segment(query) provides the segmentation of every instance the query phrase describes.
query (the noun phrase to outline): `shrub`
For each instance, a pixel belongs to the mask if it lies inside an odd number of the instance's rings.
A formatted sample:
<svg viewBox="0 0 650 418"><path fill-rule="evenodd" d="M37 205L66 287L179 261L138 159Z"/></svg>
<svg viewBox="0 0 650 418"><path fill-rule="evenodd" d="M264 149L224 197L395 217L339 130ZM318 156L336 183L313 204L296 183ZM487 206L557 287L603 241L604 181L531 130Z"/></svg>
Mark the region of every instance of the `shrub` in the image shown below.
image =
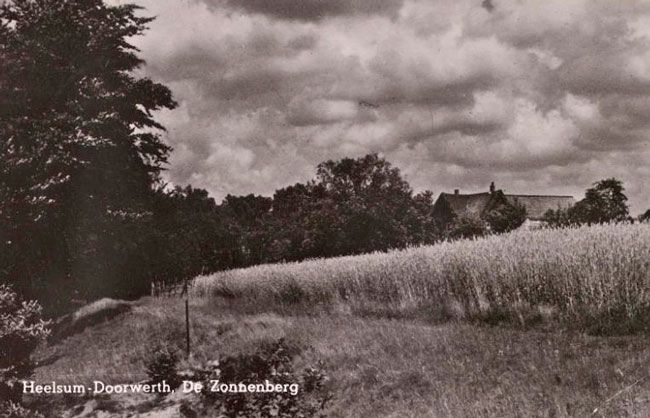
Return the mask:
<svg viewBox="0 0 650 418"><path fill-rule="evenodd" d="M483 236L487 234L488 230L488 224L484 220L477 217L469 216L463 216L455 219L451 224L446 235L452 239L464 239Z"/></svg>
<svg viewBox="0 0 650 418"><path fill-rule="evenodd" d="M0 403L0 418L43 418L42 414L26 408L19 404L11 401L8 401Z"/></svg>
<svg viewBox="0 0 650 418"><path fill-rule="evenodd" d="M233 418L238 417L256 417L260 418L273 417L283 418L296 417L323 417L325 406L330 398L325 387L328 378L321 366L307 368L301 373L295 372L292 365L293 359L300 351L297 347L289 345L283 338L272 343L264 345L254 353L223 357L210 368L201 371L197 374L202 378L204 388L201 393L204 408L217 416ZM263 384L267 381L274 385L297 385L297 394L290 391L249 392L227 393L214 392L210 390L214 380L227 384L245 385L254 384Z"/></svg>
<svg viewBox="0 0 650 418"><path fill-rule="evenodd" d="M512 203L506 201L506 203L490 211L486 215L486 220L489 225L492 232L499 233L509 232L518 228L525 222L527 213L525 206L516 201Z"/></svg>
<svg viewBox="0 0 650 418"><path fill-rule="evenodd" d="M152 350L152 356L147 365L147 373L151 383L156 384L166 382L173 389L177 388L181 382L181 378L178 373L177 368L179 359L176 349L166 344L163 344Z"/></svg>
<svg viewBox="0 0 650 418"><path fill-rule="evenodd" d="M14 403L19 403L21 399L20 381L28 378L32 375L34 364L31 358L32 353L39 343L49 335L49 321L42 320L40 305L35 301L22 301L9 286L0 283L0 400L10 401Z"/></svg>
<svg viewBox="0 0 650 418"><path fill-rule="evenodd" d="M550 227L554 227L556 228L561 227L565 227L569 226L573 223L575 223L569 216L568 210L559 208L557 210L549 209L543 216L543 221Z"/></svg>

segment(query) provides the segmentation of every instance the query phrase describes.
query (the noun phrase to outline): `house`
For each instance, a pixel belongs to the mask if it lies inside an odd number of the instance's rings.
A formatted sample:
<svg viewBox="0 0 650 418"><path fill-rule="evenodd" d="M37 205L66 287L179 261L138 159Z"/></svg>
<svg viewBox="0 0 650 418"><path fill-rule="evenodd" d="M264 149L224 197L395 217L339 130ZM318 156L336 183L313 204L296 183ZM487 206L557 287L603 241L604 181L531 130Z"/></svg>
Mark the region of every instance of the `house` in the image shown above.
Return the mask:
<svg viewBox="0 0 650 418"><path fill-rule="evenodd" d="M493 181L490 186L489 192L470 194L460 194L458 188L452 193L441 193L434 205L433 212L434 217L444 222L448 221L456 217L462 217L466 216L483 218L488 212L504 203L504 199L510 203L517 202L526 207L527 217L525 227L531 228L540 224L545 213L549 210L566 209L576 203L572 196L543 195L527 195L505 194L500 190L497 191Z"/></svg>

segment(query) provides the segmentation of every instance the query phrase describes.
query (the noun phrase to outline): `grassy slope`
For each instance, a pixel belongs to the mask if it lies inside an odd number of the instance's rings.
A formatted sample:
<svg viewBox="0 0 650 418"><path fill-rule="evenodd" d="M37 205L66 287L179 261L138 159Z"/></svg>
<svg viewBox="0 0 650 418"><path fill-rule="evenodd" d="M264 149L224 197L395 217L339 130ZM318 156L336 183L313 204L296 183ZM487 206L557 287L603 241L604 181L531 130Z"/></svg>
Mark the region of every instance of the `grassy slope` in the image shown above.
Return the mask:
<svg viewBox="0 0 650 418"><path fill-rule="evenodd" d="M197 280L192 311L193 362L201 362L224 355L253 351L261 341L287 337L310 347L297 362L298 367L322 360L330 373L335 397L330 413L335 417L587 417L598 407L595 416L650 417L650 338L643 333L625 337L592 337L581 332L618 331L624 323L629 331L647 330L650 297L650 224L515 233L510 235L379 254L236 270ZM131 382L144 380L144 360L159 340L184 345L184 313L181 299L144 299L135 304L132 311L40 351L40 357L57 359L37 370L37 380L84 383L97 379L109 382ZM164 404L141 395L108 399L95 399L92 407L114 411L155 411L151 417L172 416L180 397ZM500 322L499 328L485 325Z"/></svg>
<svg viewBox="0 0 650 418"><path fill-rule="evenodd" d="M195 299L192 308L192 328L195 356L192 362L213 358L217 355L252 351L261 341L285 336L310 346L297 361L297 367L321 359L330 374L335 397L330 413L335 417L584 417L608 398L639 379L647 377L650 357L650 338L644 336L626 337L595 337L559 332L525 331L452 322L441 325L429 325L418 321L362 318L344 313L313 315L280 315L273 313L233 313L218 299ZM69 338L55 346L41 348L39 357L62 356L54 362L37 370L36 380L43 381L89 382L96 379L112 382L138 381L145 378L143 361L149 348L159 340L175 341L183 345L183 305L180 299L146 299L138 303L131 312ZM650 417L650 380L642 380L601 408L602 416ZM174 416L175 405L165 407L151 397L132 396L94 400L91 407L113 412L109 416L120 416L153 410L151 417ZM79 399L70 399L67 409L83 402ZM59 409L65 401L57 397ZM63 416L62 412L52 412L53 416Z"/></svg>

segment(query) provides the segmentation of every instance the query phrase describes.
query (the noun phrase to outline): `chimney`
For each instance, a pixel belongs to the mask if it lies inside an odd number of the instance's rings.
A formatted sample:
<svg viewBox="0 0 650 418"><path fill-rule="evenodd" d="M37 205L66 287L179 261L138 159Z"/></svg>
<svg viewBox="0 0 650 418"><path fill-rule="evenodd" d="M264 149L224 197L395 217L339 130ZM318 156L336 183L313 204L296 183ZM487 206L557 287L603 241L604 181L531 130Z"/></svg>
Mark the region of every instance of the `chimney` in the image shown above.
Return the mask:
<svg viewBox="0 0 650 418"><path fill-rule="evenodd" d="M495 183L493 182L491 182L490 187L490 193L494 193L496 189L495 188Z"/></svg>
<svg viewBox="0 0 650 418"><path fill-rule="evenodd" d="M459 193L459 189L454 189L454 195L458 195Z"/></svg>

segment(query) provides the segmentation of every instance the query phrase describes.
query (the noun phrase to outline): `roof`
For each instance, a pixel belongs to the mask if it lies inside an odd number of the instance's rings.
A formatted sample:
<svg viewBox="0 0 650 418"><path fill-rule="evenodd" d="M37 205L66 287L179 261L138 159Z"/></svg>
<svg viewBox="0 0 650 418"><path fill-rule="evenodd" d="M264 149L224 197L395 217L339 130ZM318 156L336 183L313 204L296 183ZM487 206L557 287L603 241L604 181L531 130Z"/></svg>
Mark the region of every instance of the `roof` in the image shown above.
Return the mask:
<svg viewBox="0 0 650 418"><path fill-rule="evenodd" d="M544 215L548 210L566 209L576 203L572 196L536 195L518 195L506 194L505 196L508 201L512 203L516 201L526 207L527 218L533 220L542 220ZM484 191L484 193L468 194L459 194L441 193L439 199L445 200L456 215L461 216L476 216L481 217L483 214L497 203L492 201L493 194Z"/></svg>
<svg viewBox="0 0 650 418"><path fill-rule="evenodd" d="M441 193L440 198L444 197L456 215L461 216L481 216L491 200L491 194L486 192L485 193L467 194L457 194Z"/></svg>
<svg viewBox="0 0 650 418"><path fill-rule="evenodd" d="M513 203L515 200L526 207L527 215L527 219L537 220L541 220L546 212L549 210L566 209L576 203L572 196L535 195L511 195L507 194L505 195L509 202Z"/></svg>

